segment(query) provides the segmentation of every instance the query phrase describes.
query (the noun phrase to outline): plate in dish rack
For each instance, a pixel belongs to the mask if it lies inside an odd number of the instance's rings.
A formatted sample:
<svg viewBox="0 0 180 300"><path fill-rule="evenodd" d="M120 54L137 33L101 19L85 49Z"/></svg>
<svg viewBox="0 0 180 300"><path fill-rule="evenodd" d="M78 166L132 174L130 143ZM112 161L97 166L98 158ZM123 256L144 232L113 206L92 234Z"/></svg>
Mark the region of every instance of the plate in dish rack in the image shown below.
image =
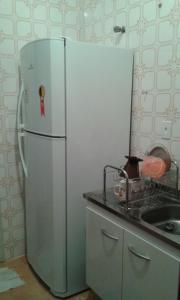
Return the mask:
<svg viewBox="0 0 180 300"><path fill-rule="evenodd" d="M159 146L154 147L153 149L148 152L148 156L152 156L160 158L164 160L166 165L166 172L170 169L171 165L171 159L170 155L168 151L165 147Z"/></svg>

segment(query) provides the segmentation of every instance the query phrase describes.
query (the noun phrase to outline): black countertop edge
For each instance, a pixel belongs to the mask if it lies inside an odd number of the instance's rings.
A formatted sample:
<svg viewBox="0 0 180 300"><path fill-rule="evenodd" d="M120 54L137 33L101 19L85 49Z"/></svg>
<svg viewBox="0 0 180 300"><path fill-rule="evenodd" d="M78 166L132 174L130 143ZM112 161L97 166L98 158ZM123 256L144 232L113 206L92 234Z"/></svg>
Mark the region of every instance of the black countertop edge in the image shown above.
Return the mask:
<svg viewBox="0 0 180 300"><path fill-rule="evenodd" d="M84 198L111 213L123 219L139 228L148 233L149 233L155 237L165 242L179 250L180 250L180 243L177 242L171 239L164 235L162 231L154 226L147 223L140 219L136 219L126 213L123 213L119 212L106 204L107 201L104 200L104 204L103 202L100 202L94 198L93 199L92 193L84 193L83 196Z"/></svg>

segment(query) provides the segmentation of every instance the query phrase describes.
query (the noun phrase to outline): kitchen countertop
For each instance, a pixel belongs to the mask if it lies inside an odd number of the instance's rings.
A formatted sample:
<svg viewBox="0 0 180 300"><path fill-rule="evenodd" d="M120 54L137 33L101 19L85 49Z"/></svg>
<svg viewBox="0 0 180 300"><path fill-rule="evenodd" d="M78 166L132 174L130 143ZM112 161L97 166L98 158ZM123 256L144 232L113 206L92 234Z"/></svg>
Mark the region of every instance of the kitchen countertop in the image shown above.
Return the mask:
<svg viewBox="0 0 180 300"><path fill-rule="evenodd" d="M141 214L146 211L152 209L156 208L163 207L170 204L179 205L180 207L180 200L177 200L171 197L166 193L162 191L152 195L151 193L146 192L145 194L139 193L135 193L136 197L129 201L129 209L128 213L126 210L126 205L125 201L120 201L114 194L112 188L106 190L106 201L102 191L97 191L83 194L84 198L93 203L101 207L115 215L119 217L124 219L134 225L140 228L158 238L168 243L177 249L180 249L180 235L177 235L166 232L146 222L141 219Z"/></svg>

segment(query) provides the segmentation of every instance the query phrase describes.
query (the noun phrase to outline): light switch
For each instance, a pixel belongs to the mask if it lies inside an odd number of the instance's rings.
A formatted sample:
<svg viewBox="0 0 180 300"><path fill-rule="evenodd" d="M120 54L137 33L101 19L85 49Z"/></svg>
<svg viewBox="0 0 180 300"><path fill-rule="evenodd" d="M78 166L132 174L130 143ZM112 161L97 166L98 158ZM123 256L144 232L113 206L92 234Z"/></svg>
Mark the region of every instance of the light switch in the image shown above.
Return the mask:
<svg viewBox="0 0 180 300"><path fill-rule="evenodd" d="M170 121L164 121L162 122L161 135L163 139L170 139L171 137L172 126L172 122Z"/></svg>

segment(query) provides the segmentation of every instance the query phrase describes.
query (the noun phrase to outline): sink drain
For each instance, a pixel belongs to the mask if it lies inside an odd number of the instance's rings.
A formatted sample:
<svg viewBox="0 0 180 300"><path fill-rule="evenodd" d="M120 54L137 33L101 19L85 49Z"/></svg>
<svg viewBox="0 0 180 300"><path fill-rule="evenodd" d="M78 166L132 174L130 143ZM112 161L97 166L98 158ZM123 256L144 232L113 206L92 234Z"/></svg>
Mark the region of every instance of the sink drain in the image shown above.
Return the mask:
<svg viewBox="0 0 180 300"><path fill-rule="evenodd" d="M170 222L169 222L165 224L164 228L166 231L173 232L175 231L175 224L174 224Z"/></svg>
<svg viewBox="0 0 180 300"><path fill-rule="evenodd" d="M171 220L167 221L169 222L165 221L167 222L163 222L155 225L157 226L155 227L159 227L158 228L171 234L180 235L180 221L174 220L169 221Z"/></svg>

